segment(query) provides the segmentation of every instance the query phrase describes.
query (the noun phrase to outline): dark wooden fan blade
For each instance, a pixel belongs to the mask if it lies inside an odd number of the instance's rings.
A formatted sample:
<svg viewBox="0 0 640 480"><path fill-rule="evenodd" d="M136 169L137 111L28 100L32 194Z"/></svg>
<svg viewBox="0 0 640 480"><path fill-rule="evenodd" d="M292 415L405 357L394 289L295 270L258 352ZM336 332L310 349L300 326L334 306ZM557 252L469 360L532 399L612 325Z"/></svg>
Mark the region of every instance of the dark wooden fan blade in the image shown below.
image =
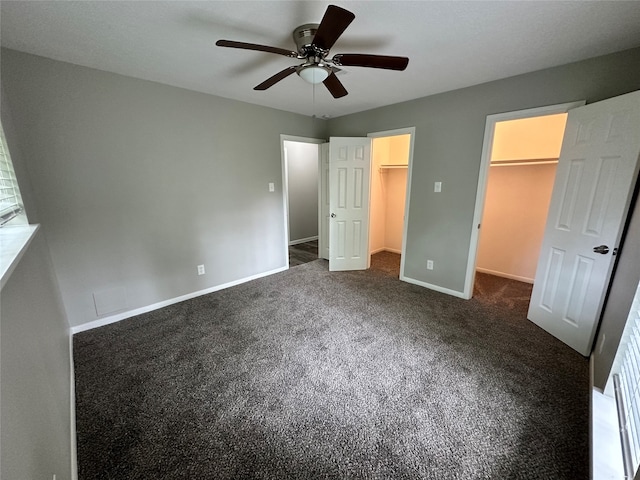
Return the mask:
<svg viewBox="0 0 640 480"><path fill-rule="evenodd" d="M405 70L410 60L406 57L376 55L358 54L339 54L333 57L333 62L339 65L346 66L354 66L385 69L396 70L400 71Z"/></svg>
<svg viewBox="0 0 640 480"><path fill-rule="evenodd" d="M329 50L335 43L355 17L353 13L340 7L333 5L329 5L320 23L312 43L316 45L322 49Z"/></svg>
<svg viewBox="0 0 640 480"><path fill-rule="evenodd" d="M265 90L269 88L278 82L282 80L296 71L296 66L290 66L276 74L271 77L255 87L254 86L254 90Z"/></svg>
<svg viewBox="0 0 640 480"><path fill-rule="evenodd" d="M332 72L323 82L323 83L335 99L336 98L340 98L345 96L349 93L347 91L336 75Z"/></svg>
<svg viewBox="0 0 640 480"><path fill-rule="evenodd" d="M256 44L226 40L218 40L216 43L217 46L234 48L258 51L277 54L295 58L297 57L297 53L292 51L275 47L267 46Z"/></svg>

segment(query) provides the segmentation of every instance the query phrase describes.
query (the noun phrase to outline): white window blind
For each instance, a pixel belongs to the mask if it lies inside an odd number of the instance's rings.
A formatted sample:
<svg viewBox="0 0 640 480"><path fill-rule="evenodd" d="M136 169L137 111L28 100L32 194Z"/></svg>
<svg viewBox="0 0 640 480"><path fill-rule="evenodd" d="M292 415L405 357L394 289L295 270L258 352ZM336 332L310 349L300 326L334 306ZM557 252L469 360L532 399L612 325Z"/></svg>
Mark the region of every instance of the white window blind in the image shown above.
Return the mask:
<svg viewBox="0 0 640 480"><path fill-rule="evenodd" d="M634 479L640 465L640 284L628 317L612 370L621 436L625 475L626 479Z"/></svg>
<svg viewBox="0 0 640 480"><path fill-rule="evenodd" d="M3 130L0 124L0 226L4 225L22 212L23 207L17 181L7 146Z"/></svg>

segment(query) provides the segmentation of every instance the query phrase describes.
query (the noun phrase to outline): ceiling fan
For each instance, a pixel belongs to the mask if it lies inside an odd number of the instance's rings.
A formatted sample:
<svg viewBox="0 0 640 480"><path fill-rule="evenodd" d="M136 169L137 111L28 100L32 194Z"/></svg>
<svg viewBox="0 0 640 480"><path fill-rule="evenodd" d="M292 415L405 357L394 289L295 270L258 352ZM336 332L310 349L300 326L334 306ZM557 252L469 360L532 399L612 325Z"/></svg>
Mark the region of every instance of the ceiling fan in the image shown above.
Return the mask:
<svg viewBox="0 0 640 480"><path fill-rule="evenodd" d="M297 51L290 51L285 49L257 44L225 40L216 41L217 46L259 51L277 54L306 61L302 64L288 67L256 86L253 90L265 90L287 77L295 72L302 78L312 84L323 83L335 99L349 94L335 74L343 66L350 66L376 68L401 71L406 69L409 59L405 57L363 54L338 54L329 59L328 55L331 48L356 16L347 10L334 5L329 5L322 19L320 24L307 24L297 27L293 32L293 37L297 47Z"/></svg>

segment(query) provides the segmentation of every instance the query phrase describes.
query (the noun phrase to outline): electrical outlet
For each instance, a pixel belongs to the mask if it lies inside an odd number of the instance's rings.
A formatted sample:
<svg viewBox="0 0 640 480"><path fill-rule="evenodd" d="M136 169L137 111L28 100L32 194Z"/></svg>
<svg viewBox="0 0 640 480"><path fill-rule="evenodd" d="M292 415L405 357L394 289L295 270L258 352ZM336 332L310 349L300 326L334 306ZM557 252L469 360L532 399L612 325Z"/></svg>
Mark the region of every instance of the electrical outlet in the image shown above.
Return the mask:
<svg viewBox="0 0 640 480"><path fill-rule="evenodd" d="M433 270L434 268L434 264L433 260L427 260L427 269L429 270Z"/></svg>
<svg viewBox="0 0 640 480"><path fill-rule="evenodd" d="M203 265L198 265L197 268L198 275L204 275L205 273L205 266Z"/></svg>
<svg viewBox="0 0 640 480"><path fill-rule="evenodd" d="M275 190L275 184L272 182L271 181L268 185L269 192L274 192Z"/></svg>

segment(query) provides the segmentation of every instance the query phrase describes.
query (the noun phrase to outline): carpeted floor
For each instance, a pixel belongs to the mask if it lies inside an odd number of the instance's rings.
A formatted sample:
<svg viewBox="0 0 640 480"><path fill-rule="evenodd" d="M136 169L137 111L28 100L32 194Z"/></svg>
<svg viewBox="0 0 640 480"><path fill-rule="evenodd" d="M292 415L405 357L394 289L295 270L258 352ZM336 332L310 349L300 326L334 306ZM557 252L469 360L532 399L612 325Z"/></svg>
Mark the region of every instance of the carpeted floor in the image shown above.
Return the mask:
<svg viewBox="0 0 640 480"><path fill-rule="evenodd" d="M74 336L79 472L79 480L100 479L588 479L588 361L526 320L526 284L478 278L477 287L485 292L468 302L402 282L379 270L329 273L325 260L317 260L277 274Z"/></svg>
<svg viewBox="0 0 640 480"><path fill-rule="evenodd" d="M372 255L370 268L375 271L391 276L397 279L399 278L400 269L401 255L396 253L386 251L382 251Z"/></svg>

